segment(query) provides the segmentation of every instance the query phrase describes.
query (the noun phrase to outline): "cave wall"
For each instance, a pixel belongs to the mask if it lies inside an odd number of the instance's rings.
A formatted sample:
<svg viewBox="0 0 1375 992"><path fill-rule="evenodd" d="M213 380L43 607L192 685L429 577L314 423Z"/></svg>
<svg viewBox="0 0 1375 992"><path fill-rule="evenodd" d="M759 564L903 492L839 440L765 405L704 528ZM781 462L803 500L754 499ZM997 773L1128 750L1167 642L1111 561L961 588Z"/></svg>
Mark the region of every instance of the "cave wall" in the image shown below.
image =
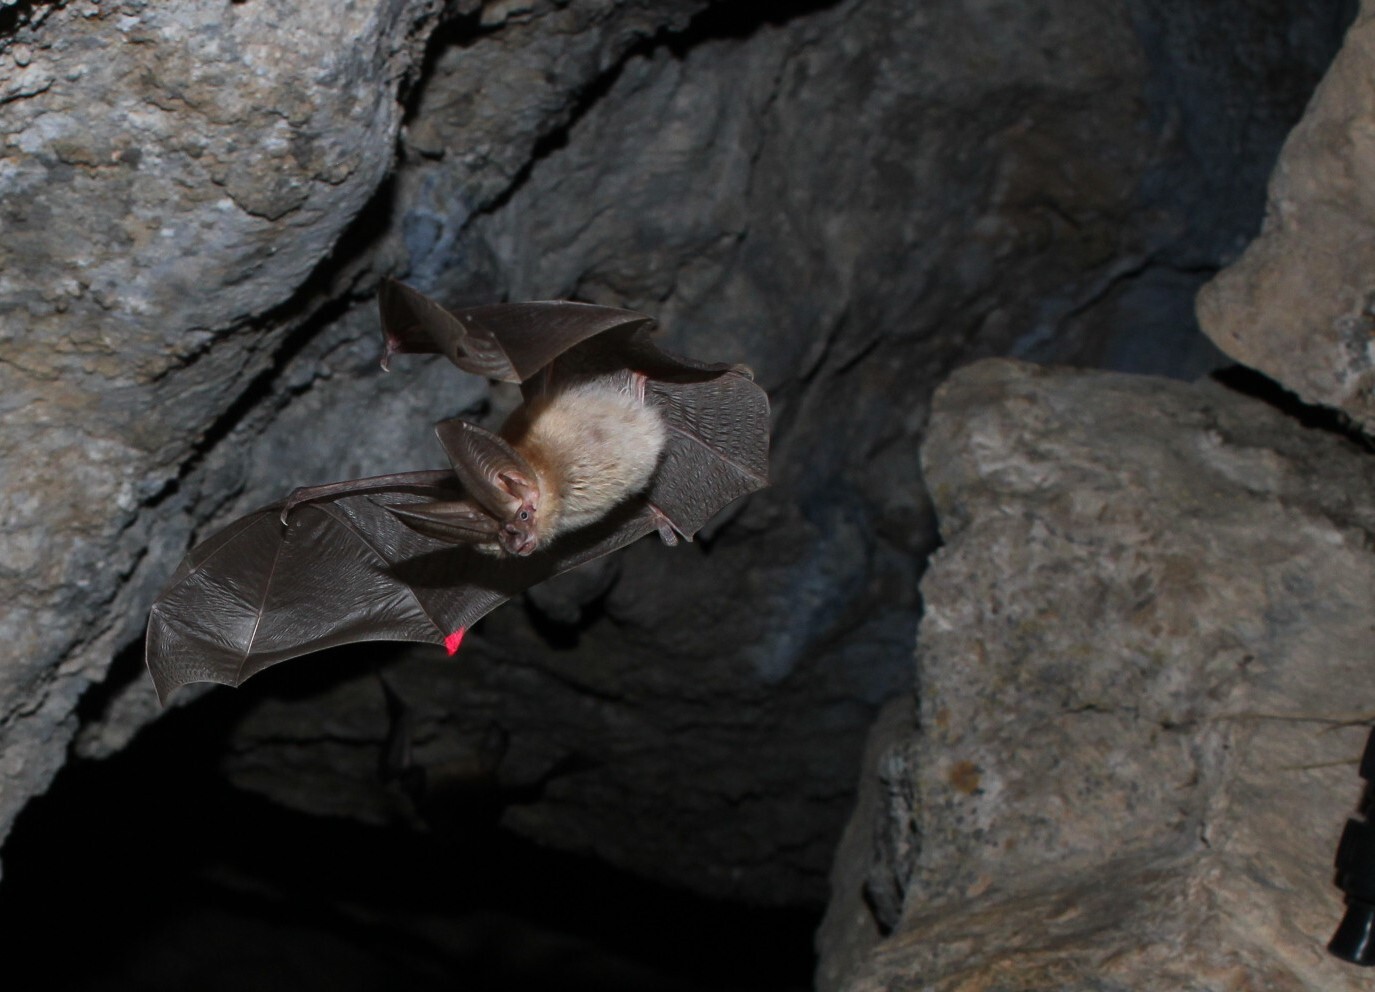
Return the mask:
<svg viewBox="0 0 1375 992"><path fill-rule="evenodd" d="M1368 972L1327 949L1347 908L1334 860L1348 817L1369 817L1370 799L1357 774L1371 721L1372 463L1365 327L1371 280L1361 268L1369 177L1359 149L1370 124L1370 6L1365 4L1272 172L1263 230L1196 295L1203 330L1242 365L1193 383L990 360L959 369L937 392L921 455L944 541L924 578L915 698L890 702L870 736L858 804L833 866L833 898L819 933L818 989L1055 988L1066 989L1361 989Z"/></svg>
<svg viewBox="0 0 1375 992"><path fill-rule="evenodd" d="M774 400L774 487L737 508L699 544L667 551L649 543L492 615L457 661L390 651L282 694L268 676L247 686L224 774L290 807L380 822L424 816L425 799L376 780L376 753L390 729L377 669L408 708L432 780L478 759L511 801L504 822L527 836L710 893L768 902L820 901L868 726L881 703L910 685L920 566L937 537L916 454L933 388L953 367L990 353L1194 375L1220 360L1180 315L1202 281L1256 228L1268 165L1337 43L1345 4L1079 2L748 5L375 2L328 8L273 2L82 3L9 6L0 21L0 92L5 94L0 257L4 494L3 632L13 659L0 672L0 834L70 756L111 754L158 714L135 646L153 594L195 535L298 484L437 465L429 423L484 404L485 387L436 362L385 378L377 372L373 294L380 275L395 274L448 302L569 296L643 309L660 319L666 346L704 359L748 362Z"/></svg>
<svg viewBox="0 0 1375 992"><path fill-rule="evenodd" d="M895 703L875 732L865 806L836 865L836 897L823 927L818 989L953 990L980 986L1077 990L1360 989L1369 975L1324 951L1344 911L1332 864L1343 825L1361 799L1357 768L1375 702L1369 671L1370 603L1375 592L1371 450L1336 431L1304 425L1272 404L1218 385L989 360L958 370L938 392L922 455L946 540L923 581L925 608L918 648L918 700ZM871 917L855 911L867 890Z"/></svg>
<svg viewBox="0 0 1375 992"><path fill-rule="evenodd" d="M1198 300L1198 315L1205 332L1227 355L1276 379L1307 402L1337 408L1368 434L1375 423L1375 353L1372 349L1375 314L1369 276L1369 226L1373 210L1368 128L1375 96L1369 74L1369 51L1375 31L1365 4L1342 49L1314 97L1311 109L1288 137L1269 184L1264 228L1241 257L1206 285Z"/></svg>
<svg viewBox="0 0 1375 992"><path fill-rule="evenodd" d="M417 65L437 4L358 4L322 21L292 4L93 4L8 4L0 28L4 104L3 233L0 243L4 416L0 455L4 463L3 635L7 659L0 682L0 831L61 766L78 724L74 710L83 693L107 674L113 655L138 637L150 598L191 535L201 482L187 469L225 434L223 416L273 363L273 346L319 302L306 283L391 169L391 139L401 119L396 82Z"/></svg>

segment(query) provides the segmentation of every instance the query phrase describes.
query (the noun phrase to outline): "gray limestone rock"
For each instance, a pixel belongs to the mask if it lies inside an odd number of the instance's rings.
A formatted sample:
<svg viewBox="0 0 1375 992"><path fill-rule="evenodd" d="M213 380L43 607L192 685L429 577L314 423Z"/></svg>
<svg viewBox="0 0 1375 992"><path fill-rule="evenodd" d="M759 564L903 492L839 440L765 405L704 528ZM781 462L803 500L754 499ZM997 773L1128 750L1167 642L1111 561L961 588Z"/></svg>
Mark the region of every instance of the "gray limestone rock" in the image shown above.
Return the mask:
<svg viewBox="0 0 1375 992"><path fill-rule="evenodd" d="M1375 705L1370 655L1375 578L1375 458L1339 435L1304 428L1264 403L1217 387L987 360L960 370L938 392L922 457L945 540L922 584L926 609L918 642L918 721L889 735L887 789L876 802L880 844L858 857L870 865L868 888L890 933L861 966L824 987L863 990L1000 988L1115 989L1358 989L1365 973L1330 958L1323 949L1343 910L1331 873L1336 840L1361 793L1355 767Z"/></svg>
<svg viewBox="0 0 1375 992"><path fill-rule="evenodd" d="M68 757L117 751L156 713L135 655L149 600L193 538L298 484L443 464L429 424L462 412L491 419L503 400L437 361L377 372L372 291L380 274L397 274L452 304L510 296L575 296L642 308L661 319L665 344L690 355L752 363L775 403L775 486L681 548L640 544L598 573L539 592L494 614L457 662L378 649L336 669L301 661L301 678L246 686L224 769L241 784L292 807L376 822L425 817L434 797L376 781L377 756L390 732L378 671L411 709L416 758L431 785L475 776L495 791L505 822L530 837L710 893L773 903L819 902L872 714L908 684L918 571L936 536L914 451L934 386L951 366L990 352L1151 367L1186 375L1208 365L1168 319L1248 218L1247 197L1332 49L1324 32L1343 3L1230 0L1202 12L1183 0L800 4L375 1L350 4L82 1L0 14L0 431L1 635L13 661L0 668L0 832Z"/></svg>
<svg viewBox="0 0 1375 992"><path fill-rule="evenodd" d="M1201 290L1196 306L1204 332L1226 353L1277 380L1309 402L1339 408L1369 432L1375 425L1375 252L1369 233L1375 221L1375 161L1369 136L1375 116L1375 74L1372 69L1375 23L1369 3L1363 9L1302 120L1287 140L1270 182L1266 221L1263 230L1241 257Z"/></svg>
<svg viewBox="0 0 1375 992"><path fill-rule="evenodd" d="M0 671L0 838L27 799L47 786L76 730L75 703L90 684L103 678L115 652L138 637L149 600L195 526L185 513L196 486L185 474L227 410L274 361L273 348L312 309L302 289L376 190L392 164L391 144L400 123L399 80L415 70L437 0L387 0L338 6L324 19L311 6L285 2L82 2L6 19L0 41L0 398L0 536L6 551L0 570L0 634L7 662Z"/></svg>

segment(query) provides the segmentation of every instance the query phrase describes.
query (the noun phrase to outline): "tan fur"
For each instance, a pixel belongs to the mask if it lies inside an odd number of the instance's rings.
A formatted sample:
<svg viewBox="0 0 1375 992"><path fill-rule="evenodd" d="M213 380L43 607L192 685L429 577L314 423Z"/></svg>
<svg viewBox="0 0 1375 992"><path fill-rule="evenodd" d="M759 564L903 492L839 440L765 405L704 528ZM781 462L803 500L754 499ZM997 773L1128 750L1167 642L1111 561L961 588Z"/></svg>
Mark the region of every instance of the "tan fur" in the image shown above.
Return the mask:
<svg viewBox="0 0 1375 992"><path fill-rule="evenodd" d="M588 382L560 390L517 411L501 432L521 452L536 472L541 496L539 535L541 544L559 534L594 522L626 498L646 488L666 445L667 431L659 412L627 391L606 382Z"/></svg>

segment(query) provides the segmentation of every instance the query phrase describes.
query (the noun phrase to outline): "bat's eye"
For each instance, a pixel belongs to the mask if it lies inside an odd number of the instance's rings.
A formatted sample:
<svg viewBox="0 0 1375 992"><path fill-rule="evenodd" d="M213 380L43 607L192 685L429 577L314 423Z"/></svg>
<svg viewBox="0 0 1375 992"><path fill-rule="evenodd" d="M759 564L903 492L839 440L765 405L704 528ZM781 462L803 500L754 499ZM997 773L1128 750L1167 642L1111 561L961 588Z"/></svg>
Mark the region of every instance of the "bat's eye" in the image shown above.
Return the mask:
<svg viewBox="0 0 1375 992"><path fill-rule="evenodd" d="M519 515L519 520L528 520L530 515L528 511L522 510Z"/></svg>

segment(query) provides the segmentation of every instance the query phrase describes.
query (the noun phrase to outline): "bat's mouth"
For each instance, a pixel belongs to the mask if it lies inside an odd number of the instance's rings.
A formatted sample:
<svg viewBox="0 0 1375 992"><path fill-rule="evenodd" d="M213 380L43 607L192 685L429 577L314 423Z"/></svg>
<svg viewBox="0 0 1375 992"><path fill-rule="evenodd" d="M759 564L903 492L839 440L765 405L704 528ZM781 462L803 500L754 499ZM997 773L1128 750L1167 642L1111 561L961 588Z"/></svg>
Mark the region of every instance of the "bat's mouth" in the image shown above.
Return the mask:
<svg viewBox="0 0 1375 992"><path fill-rule="evenodd" d="M508 530L500 534L500 544L507 553L519 556L528 556L536 550L538 542L535 535L515 533Z"/></svg>

